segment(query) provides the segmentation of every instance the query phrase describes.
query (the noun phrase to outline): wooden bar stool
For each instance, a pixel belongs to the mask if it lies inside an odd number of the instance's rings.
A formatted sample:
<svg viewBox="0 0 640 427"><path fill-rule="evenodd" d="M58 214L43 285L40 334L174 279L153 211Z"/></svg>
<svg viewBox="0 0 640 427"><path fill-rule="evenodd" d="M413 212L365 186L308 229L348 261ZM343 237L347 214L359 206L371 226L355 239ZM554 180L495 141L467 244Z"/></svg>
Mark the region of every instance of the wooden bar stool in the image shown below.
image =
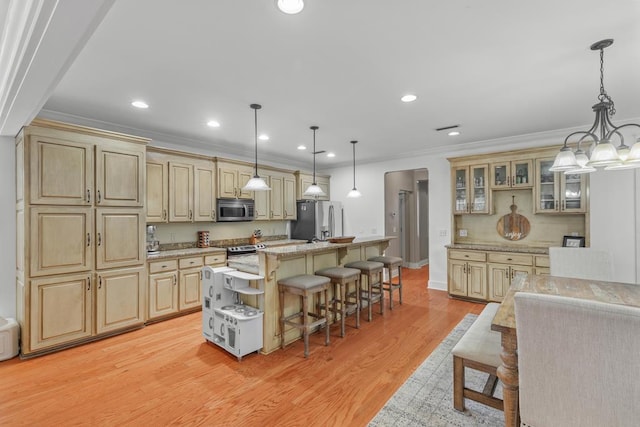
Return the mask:
<svg viewBox="0 0 640 427"><path fill-rule="evenodd" d="M331 281L328 277L312 275L299 275L283 279L278 281L280 309L281 343L281 348L285 347L285 325L291 326L303 332L304 347L304 355L306 359L309 354L309 332L316 327L320 327L325 326L326 333L325 340L325 346L330 343L329 333L328 310L325 309L324 317L317 313L312 313L307 311L308 298L318 294L324 294L325 306L328 302L328 291ZM285 292L300 296L302 306L300 311L285 317L284 309ZM301 323L293 320L302 317ZM318 320L310 322L310 316Z"/></svg>
<svg viewBox="0 0 640 427"><path fill-rule="evenodd" d="M345 337L345 319L347 315L355 313L355 318L356 328L360 328L360 298L359 294L360 274L360 270L352 268L338 267L332 267L319 270L314 273L317 275L324 276L329 278L334 286L330 310L334 313L334 316L340 315L341 331L341 337ZM349 297L349 285L353 283L355 286L354 293L355 301L351 301Z"/></svg>
<svg viewBox="0 0 640 427"><path fill-rule="evenodd" d="M402 265L403 261L401 257L383 256L376 256L368 259L368 261L378 262L383 263L385 269L387 268L389 281L387 282L383 282L383 289L389 292L389 306L392 311L393 308L393 299L392 295L394 289L398 289L399 293L399 303L402 304ZM398 283L393 283L392 276L393 271L396 267L398 271Z"/></svg>
<svg viewBox="0 0 640 427"><path fill-rule="evenodd" d="M352 268L360 270L362 276L367 277L367 289L362 289L362 285L363 281L361 279L361 290L360 301L367 301L368 307L368 321L372 321L372 305L377 302L380 304L380 314L384 314L384 306L383 302L384 298L382 284L383 280L382 276L383 268L383 264L379 262L365 261L356 261L345 264L345 267Z"/></svg>

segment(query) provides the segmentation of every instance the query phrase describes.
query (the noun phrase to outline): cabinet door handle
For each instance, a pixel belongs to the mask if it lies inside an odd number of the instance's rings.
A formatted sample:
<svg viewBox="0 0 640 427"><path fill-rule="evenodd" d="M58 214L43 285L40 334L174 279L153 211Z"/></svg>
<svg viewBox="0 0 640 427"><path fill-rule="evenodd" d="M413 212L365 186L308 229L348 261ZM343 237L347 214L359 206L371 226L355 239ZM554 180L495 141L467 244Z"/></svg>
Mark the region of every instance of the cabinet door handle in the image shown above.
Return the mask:
<svg viewBox="0 0 640 427"><path fill-rule="evenodd" d="M173 276L173 285L175 286L177 283L177 278L175 274Z"/></svg>
<svg viewBox="0 0 640 427"><path fill-rule="evenodd" d="M87 203L91 203L91 196L90 189L87 189Z"/></svg>
<svg viewBox="0 0 640 427"><path fill-rule="evenodd" d="M98 204L101 203L101 194L100 190L97 190L97 202Z"/></svg>
<svg viewBox="0 0 640 427"><path fill-rule="evenodd" d="M193 216L192 210L189 210L189 218L190 220L194 217Z"/></svg>
<svg viewBox="0 0 640 427"><path fill-rule="evenodd" d="M98 289L101 289L102 281L102 279L100 275L99 278L99 284Z"/></svg>
<svg viewBox="0 0 640 427"><path fill-rule="evenodd" d="M508 280L509 276L509 269L508 267L505 271L505 276Z"/></svg>
<svg viewBox="0 0 640 427"><path fill-rule="evenodd" d="M89 291L91 287L91 278L89 275L88 280L87 291Z"/></svg>
<svg viewBox="0 0 640 427"><path fill-rule="evenodd" d="M215 210L212 210L211 213L211 217L214 221L215 219Z"/></svg>
<svg viewBox="0 0 640 427"><path fill-rule="evenodd" d="M508 261L512 261L512 258L507 258Z"/></svg>
<svg viewBox="0 0 640 427"><path fill-rule="evenodd" d="M562 203L562 210L564 211L566 209L565 200L563 200Z"/></svg>
<svg viewBox="0 0 640 427"><path fill-rule="evenodd" d="M558 200L555 200L554 207L555 205L554 210L556 210L557 212L558 208Z"/></svg>
<svg viewBox="0 0 640 427"><path fill-rule="evenodd" d="M284 209L284 216L285 218L288 217L288 214L286 209Z"/></svg>
<svg viewBox="0 0 640 427"><path fill-rule="evenodd" d="M88 248L91 244L91 238L90 233L87 233L87 246Z"/></svg>
<svg viewBox="0 0 640 427"><path fill-rule="evenodd" d="M98 233L98 246L101 246L102 239L101 238L101 233Z"/></svg>
<svg viewBox="0 0 640 427"><path fill-rule="evenodd" d="M167 210L165 209L163 209L163 220L166 220L167 218Z"/></svg>

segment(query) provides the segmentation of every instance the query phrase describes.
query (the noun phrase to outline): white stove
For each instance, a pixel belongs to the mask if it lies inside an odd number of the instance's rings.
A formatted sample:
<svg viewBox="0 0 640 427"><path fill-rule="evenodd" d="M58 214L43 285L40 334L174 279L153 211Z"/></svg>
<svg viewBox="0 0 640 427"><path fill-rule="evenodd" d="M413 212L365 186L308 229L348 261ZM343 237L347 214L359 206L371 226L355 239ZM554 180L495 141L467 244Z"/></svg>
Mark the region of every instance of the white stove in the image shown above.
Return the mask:
<svg viewBox="0 0 640 427"><path fill-rule="evenodd" d="M260 350L263 345L263 311L257 308L242 303L237 294L259 295L264 293L263 291L249 286L251 281L260 281L264 277L238 271L228 267L222 267L214 269L210 267L204 267L202 271L203 297L203 335L206 339L233 354L240 360L245 355Z"/></svg>

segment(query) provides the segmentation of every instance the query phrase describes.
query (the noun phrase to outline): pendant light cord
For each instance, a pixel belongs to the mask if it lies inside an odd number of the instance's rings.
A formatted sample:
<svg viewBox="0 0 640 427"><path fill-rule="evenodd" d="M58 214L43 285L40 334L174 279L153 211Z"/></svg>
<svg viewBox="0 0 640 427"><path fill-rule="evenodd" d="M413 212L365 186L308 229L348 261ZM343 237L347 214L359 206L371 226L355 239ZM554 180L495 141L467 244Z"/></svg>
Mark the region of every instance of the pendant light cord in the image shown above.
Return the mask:
<svg viewBox="0 0 640 427"><path fill-rule="evenodd" d="M254 131L255 151L255 175L257 178L258 174L258 157L257 150L258 152L257 141L257 109L254 109Z"/></svg>
<svg viewBox="0 0 640 427"><path fill-rule="evenodd" d="M316 180L316 131L318 128L318 126L312 126L311 128L313 131L313 181L312 185L317 185Z"/></svg>
<svg viewBox="0 0 640 427"><path fill-rule="evenodd" d="M355 171L356 166L355 155L355 144L358 142L356 141L351 141L353 149L353 186L354 190L356 188Z"/></svg>

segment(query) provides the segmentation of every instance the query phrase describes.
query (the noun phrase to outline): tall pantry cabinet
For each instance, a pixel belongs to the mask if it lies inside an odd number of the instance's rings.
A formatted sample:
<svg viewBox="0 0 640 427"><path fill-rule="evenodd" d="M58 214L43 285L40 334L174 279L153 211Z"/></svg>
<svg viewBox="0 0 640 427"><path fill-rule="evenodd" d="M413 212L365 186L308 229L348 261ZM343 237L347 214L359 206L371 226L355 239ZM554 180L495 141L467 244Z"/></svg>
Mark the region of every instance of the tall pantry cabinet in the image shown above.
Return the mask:
<svg viewBox="0 0 640 427"><path fill-rule="evenodd" d="M17 316L21 325L21 350L23 355L45 352L139 326L144 323L146 278L145 261L145 155L147 139L44 120L37 120L22 130L16 138Z"/></svg>

